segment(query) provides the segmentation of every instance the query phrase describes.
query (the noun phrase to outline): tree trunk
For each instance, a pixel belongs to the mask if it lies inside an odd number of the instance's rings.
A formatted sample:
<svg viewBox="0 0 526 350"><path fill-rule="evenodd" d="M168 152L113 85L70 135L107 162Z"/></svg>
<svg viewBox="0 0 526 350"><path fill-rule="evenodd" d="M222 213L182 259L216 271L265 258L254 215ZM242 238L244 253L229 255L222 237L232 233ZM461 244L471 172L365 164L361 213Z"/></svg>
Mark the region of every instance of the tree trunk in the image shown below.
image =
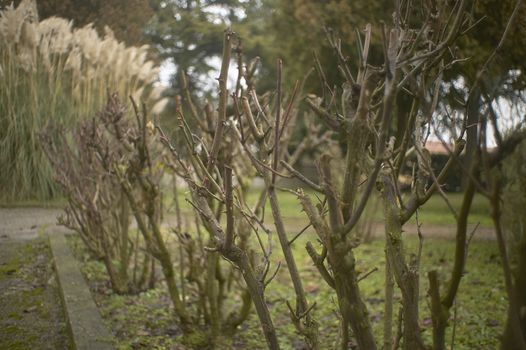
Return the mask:
<svg viewBox="0 0 526 350"><path fill-rule="evenodd" d="M468 127L466 131L466 147L464 152L464 156L463 163L465 169L471 169L471 167L475 157L476 149L478 148L478 144L477 135L478 131L476 127ZM472 94L472 97L469 101L467 108L467 126L477 125L479 121L479 114L481 94L479 89L477 87ZM468 176L463 176L461 182L461 187L464 192L467 189L469 178Z"/></svg>
<svg viewBox="0 0 526 350"><path fill-rule="evenodd" d="M412 350L425 349L420 334L420 329L418 321L419 274L417 262L407 263L405 257L402 238L402 227L400 219L400 210L395 192L392 178L387 174L382 174L381 178L383 185L383 194L385 223L386 245L386 252L389 265L392 269L395 280L402 293L403 313L403 342L405 350Z"/></svg>
<svg viewBox="0 0 526 350"><path fill-rule="evenodd" d="M334 239L332 243L332 256L329 252L329 261L334 273L335 289L338 296L339 307L343 317L348 320L354 336L360 350L374 350L377 348L370 322L367 308L361 297L355 267L355 260L353 252L348 245L349 243L345 241L334 242ZM349 345L342 343L342 348Z"/></svg>
<svg viewBox="0 0 526 350"><path fill-rule="evenodd" d="M386 253L385 270L385 294L384 317L384 349L388 350L392 349L392 342L393 338L392 333L393 308L394 290L394 282L392 274L392 270L389 264L389 260Z"/></svg>
<svg viewBox="0 0 526 350"><path fill-rule="evenodd" d="M270 350L278 350L280 349L275 330L263 293L263 287L259 281L255 278L255 273L250 265L247 255L236 246L232 246L228 251L222 251L223 256L231 261L240 268L242 274L255 307L268 346Z"/></svg>
<svg viewBox="0 0 526 350"><path fill-rule="evenodd" d="M276 194L274 185L267 179L267 185L269 188L268 193L277 234L286 262L296 295L296 302L298 311L300 314L304 313L308 310L308 306L301 280L292 251L291 246L287 238L285 229L281 214L278 200ZM308 345L309 349L315 350L319 349L318 338L318 325L309 312L305 316L305 328L302 332Z"/></svg>

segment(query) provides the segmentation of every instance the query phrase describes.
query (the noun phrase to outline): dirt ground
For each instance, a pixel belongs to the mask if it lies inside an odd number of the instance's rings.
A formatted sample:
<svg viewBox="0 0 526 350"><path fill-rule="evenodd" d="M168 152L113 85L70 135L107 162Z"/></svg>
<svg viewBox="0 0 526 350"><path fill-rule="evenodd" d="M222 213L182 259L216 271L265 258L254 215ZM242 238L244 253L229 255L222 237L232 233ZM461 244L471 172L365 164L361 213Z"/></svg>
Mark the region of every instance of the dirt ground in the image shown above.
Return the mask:
<svg viewBox="0 0 526 350"><path fill-rule="evenodd" d="M16 350L21 349L70 349L71 345L67 336L65 319L59 295L59 291L53 268L49 246L46 238L43 234L45 228L55 223L58 210L52 209L29 208L9 209L0 208L0 316L0 349Z"/></svg>

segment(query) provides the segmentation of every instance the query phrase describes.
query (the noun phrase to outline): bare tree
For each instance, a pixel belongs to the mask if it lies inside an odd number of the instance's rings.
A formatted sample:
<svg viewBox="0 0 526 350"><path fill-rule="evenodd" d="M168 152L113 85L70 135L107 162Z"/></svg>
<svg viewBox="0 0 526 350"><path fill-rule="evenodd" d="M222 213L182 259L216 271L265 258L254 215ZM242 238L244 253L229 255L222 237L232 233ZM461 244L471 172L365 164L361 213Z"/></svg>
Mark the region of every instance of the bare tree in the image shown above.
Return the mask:
<svg viewBox="0 0 526 350"><path fill-rule="evenodd" d="M461 32L465 6L464 1L454 8L449 18L437 15L448 10L444 5L428 8L419 28L411 27L408 20L411 11L398 8L394 16L394 29L382 29L385 62L381 68L368 65L372 27L367 25L361 49L361 61L360 68L355 78L347 64L339 41L329 32L329 41L339 59L340 68L346 80L340 96L342 109L335 103L337 94L324 79L323 68L317 67L328 95L306 101L330 128L340 134L347 144L343 184L339 192L336 186L335 174L331 173L330 157L320 158L320 188L325 197L323 204L317 210L306 194L299 192L300 200L322 243L322 254L315 253L312 244L307 248L320 272L337 293L342 317L342 350L347 348L349 325L360 349L374 349L378 347L372 332L366 307L359 288L353 251L359 244L355 229L375 185L381 193L384 205L386 252L386 305L384 325L384 348L392 348L393 287L391 282L392 275L402 294L403 345L405 349L424 349L418 322L419 274L420 250L408 257L403 246L402 226L440 187L453 161L453 155L459 155L465 142L459 138L451 159L436 175L431 167L429 154L424 145L435 110L443 71L456 62L455 58L447 57L447 48ZM412 154L416 154L417 162L412 196L404 202L399 189L398 177L406 159ZM413 99L409 115L402 115L394 108L398 95L404 93ZM406 120L406 128L393 135L391 129L393 117ZM440 29L430 33L431 27ZM433 184L426 188L430 180ZM327 260L329 268L323 263ZM422 33L428 33L425 39Z"/></svg>
<svg viewBox="0 0 526 350"><path fill-rule="evenodd" d="M172 145L164 132L160 129L161 139L171 154L167 161L169 165L187 184L191 192L190 202L209 235L208 245L206 249L210 265L208 269L213 295L218 292L213 282L220 276L215 276L219 262L217 258L221 256L238 269L246 285L246 289L251 301L254 305L260 320L267 344L272 349L279 348L275 329L264 296L264 290L269 281L267 275L270 266L269 251L265 246L259 234L259 228L268 233L268 228L258 219L246 203L243 188L246 188L246 165L237 143L231 133L235 120L227 117L228 92L226 82L230 63L234 34L228 29L225 33L222 65L219 80L219 103L217 116L208 105L203 108L201 113L191 99L191 94L187 92L187 102L191 116L200 129L195 134L191 129L179 101L176 113L179 122L180 132L184 138L185 157ZM263 258L263 268L257 268L252 258L253 254L247 244L247 235L253 230L258 238ZM214 311L211 306L211 312L216 312L217 323L220 319L219 309ZM225 209L226 226L220 222ZM242 185L234 187L234 183ZM238 325L236 320L234 328Z"/></svg>

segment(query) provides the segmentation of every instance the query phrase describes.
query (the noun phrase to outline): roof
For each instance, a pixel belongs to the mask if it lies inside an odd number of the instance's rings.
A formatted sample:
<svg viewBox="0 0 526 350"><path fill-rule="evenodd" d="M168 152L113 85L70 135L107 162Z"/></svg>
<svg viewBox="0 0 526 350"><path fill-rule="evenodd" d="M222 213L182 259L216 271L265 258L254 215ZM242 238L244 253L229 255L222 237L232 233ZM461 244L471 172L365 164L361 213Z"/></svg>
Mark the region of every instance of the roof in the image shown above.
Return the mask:
<svg viewBox="0 0 526 350"><path fill-rule="evenodd" d="M450 144L446 146L440 141L430 141L428 140L425 145L425 148L433 155L449 155L451 150L452 152L454 148L454 145ZM494 151L495 151L496 147L489 147L488 145L487 151L490 153Z"/></svg>
<svg viewBox="0 0 526 350"><path fill-rule="evenodd" d="M448 147L451 152L454 148L454 145L447 145L447 148L442 142L438 141L430 141L428 140L425 145L425 148L432 154L448 155L451 153L448 151Z"/></svg>

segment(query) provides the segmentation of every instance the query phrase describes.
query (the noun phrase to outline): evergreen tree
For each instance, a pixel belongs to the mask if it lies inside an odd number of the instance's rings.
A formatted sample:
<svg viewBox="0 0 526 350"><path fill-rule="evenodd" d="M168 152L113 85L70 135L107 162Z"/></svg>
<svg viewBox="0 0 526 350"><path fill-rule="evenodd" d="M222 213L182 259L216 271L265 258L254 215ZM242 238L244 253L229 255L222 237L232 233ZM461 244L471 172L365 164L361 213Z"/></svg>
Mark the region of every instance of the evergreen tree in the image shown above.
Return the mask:
<svg viewBox="0 0 526 350"><path fill-rule="evenodd" d="M186 75L191 91L209 91L216 88L209 86L210 78L216 77L206 75L218 68L215 59L220 57L222 49L222 37L225 29L230 26L241 40L243 52L249 57L266 50L269 43L268 37L264 31L264 19L266 15L257 14L263 3L251 1L236 1L230 0L210 1L176 0L174 1L157 1L155 8L155 16L148 31L149 36L163 58L172 60L176 68L176 72L171 82L177 93L181 93L180 89L181 73Z"/></svg>

